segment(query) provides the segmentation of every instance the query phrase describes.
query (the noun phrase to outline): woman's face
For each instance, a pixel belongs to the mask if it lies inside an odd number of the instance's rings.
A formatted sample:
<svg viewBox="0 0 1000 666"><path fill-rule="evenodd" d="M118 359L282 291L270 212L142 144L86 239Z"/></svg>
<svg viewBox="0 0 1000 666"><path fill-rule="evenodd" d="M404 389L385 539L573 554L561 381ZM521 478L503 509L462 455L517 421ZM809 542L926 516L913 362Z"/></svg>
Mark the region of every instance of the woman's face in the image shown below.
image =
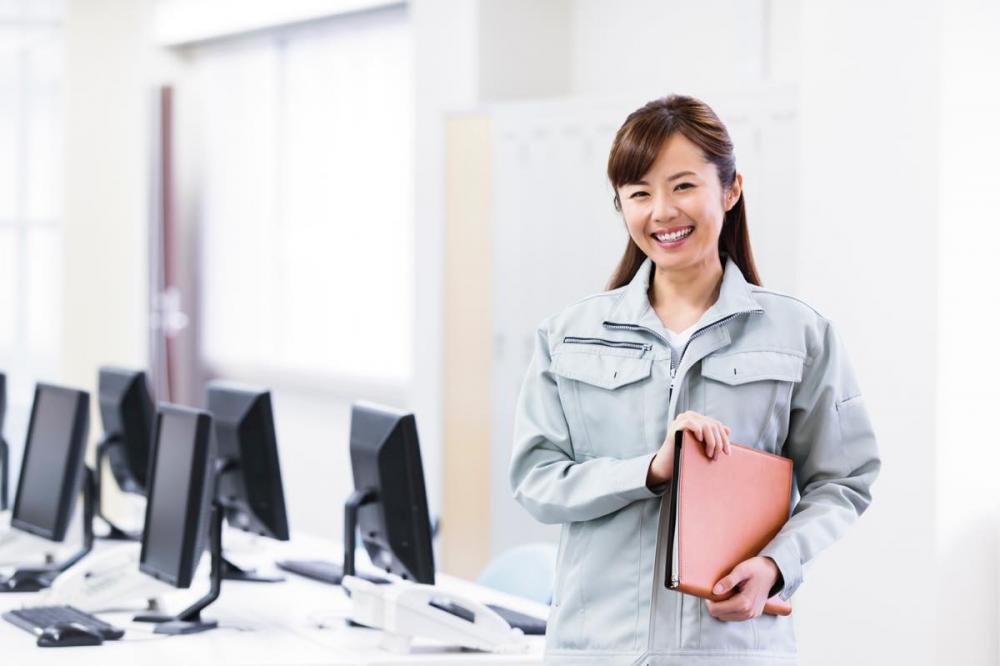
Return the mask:
<svg viewBox="0 0 1000 666"><path fill-rule="evenodd" d="M665 139L653 164L639 182L626 184L618 188L622 211L629 234L638 247L653 261L658 270L674 271L718 264L718 242L725 214L739 199L742 177L738 174L732 186L724 190L720 183L716 166L705 159L702 149L678 132Z"/></svg>

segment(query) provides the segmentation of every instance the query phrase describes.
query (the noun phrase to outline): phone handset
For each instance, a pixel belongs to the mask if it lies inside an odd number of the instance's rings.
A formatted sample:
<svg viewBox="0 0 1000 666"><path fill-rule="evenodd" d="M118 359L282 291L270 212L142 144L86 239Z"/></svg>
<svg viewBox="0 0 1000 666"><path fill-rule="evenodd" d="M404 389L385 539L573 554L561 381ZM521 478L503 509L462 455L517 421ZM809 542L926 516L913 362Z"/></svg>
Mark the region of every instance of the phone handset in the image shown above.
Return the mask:
<svg viewBox="0 0 1000 666"><path fill-rule="evenodd" d="M56 605L69 604L86 611L93 612L159 597L172 589L168 585L143 574L139 571L140 543L126 542L107 546L85 558L55 579L50 589L34 596L32 605Z"/></svg>
<svg viewBox="0 0 1000 666"><path fill-rule="evenodd" d="M413 637L427 638L447 644L491 652L516 653L528 650L528 643L521 629L513 628L493 610L473 599L430 585L419 584L401 580L388 584L377 584L352 576L346 576L341 584L350 593L352 605L351 619L360 624L384 630L383 647L395 652L408 652Z"/></svg>

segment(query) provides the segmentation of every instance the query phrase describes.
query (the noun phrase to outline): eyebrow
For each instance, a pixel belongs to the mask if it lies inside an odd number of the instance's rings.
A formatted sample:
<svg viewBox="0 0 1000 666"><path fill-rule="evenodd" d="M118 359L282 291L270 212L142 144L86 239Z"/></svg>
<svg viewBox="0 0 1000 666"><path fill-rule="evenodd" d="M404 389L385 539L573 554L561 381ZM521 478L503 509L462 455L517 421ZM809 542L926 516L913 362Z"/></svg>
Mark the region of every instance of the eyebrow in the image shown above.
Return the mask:
<svg viewBox="0 0 1000 666"><path fill-rule="evenodd" d="M685 176L697 176L696 172L690 171L683 171L674 174L667 178L667 182L673 181ZM631 184L638 185L644 185L648 187L649 183L643 179Z"/></svg>

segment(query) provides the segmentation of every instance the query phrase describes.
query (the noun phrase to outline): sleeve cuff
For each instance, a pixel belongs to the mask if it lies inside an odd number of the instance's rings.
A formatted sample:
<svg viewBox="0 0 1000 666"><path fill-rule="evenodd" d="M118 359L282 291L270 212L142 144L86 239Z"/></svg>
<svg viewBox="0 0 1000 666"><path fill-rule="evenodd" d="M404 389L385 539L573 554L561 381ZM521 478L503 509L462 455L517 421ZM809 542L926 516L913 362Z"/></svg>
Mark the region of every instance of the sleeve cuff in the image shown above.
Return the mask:
<svg viewBox="0 0 1000 666"><path fill-rule="evenodd" d="M774 561L779 571L779 579L780 587L777 583L771 590L769 596L773 596L776 592L780 592L781 598L788 601L801 582L801 565L793 542L777 543L773 541L758 554L768 557Z"/></svg>
<svg viewBox="0 0 1000 666"><path fill-rule="evenodd" d="M651 499L661 496L668 486L669 482L656 486L651 490L646 484L649 467L655 454L648 454L618 461L615 472L616 480L616 487L621 488L616 494L626 501L634 501L644 499Z"/></svg>

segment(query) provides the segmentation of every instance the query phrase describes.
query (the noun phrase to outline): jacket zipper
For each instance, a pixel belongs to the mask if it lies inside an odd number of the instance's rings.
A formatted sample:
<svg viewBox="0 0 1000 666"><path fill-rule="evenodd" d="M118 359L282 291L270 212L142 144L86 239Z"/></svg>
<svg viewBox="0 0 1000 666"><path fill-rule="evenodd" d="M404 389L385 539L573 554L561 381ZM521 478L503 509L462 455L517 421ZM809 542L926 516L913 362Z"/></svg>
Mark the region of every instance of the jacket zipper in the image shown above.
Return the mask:
<svg viewBox="0 0 1000 666"><path fill-rule="evenodd" d="M737 312L695 331L689 338L679 356L677 366L674 366L671 354L670 365L670 383L668 393L668 405L676 383L676 372L691 341L704 332L720 326L737 317L750 314L762 314L762 308ZM639 325L604 322L604 327L616 330L627 330L648 332L653 335L670 347L669 343L662 335L651 329Z"/></svg>
<svg viewBox="0 0 1000 666"><path fill-rule="evenodd" d="M652 349L652 345L647 343L607 340L598 338L567 336L563 338L563 343L590 344L604 346L615 348L624 348L644 351L648 351Z"/></svg>

